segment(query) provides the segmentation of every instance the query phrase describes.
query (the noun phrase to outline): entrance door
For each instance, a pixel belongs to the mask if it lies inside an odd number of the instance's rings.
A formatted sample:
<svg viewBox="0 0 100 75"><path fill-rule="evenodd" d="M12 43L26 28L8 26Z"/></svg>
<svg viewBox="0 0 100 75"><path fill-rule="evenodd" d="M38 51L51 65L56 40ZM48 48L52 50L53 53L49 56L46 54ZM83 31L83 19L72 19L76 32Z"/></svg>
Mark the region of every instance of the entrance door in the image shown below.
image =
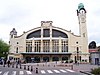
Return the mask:
<svg viewBox="0 0 100 75"><path fill-rule="evenodd" d="M62 57L62 61L68 61L68 57L64 56L66 57Z"/></svg>
<svg viewBox="0 0 100 75"><path fill-rule="evenodd" d="M45 62L49 62L49 57L43 57L43 61Z"/></svg>
<svg viewBox="0 0 100 75"><path fill-rule="evenodd" d="M99 58L95 58L95 65L98 65L99 63Z"/></svg>
<svg viewBox="0 0 100 75"><path fill-rule="evenodd" d="M31 57L26 57L26 61L27 63L31 63Z"/></svg>
<svg viewBox="0 0 100 75"><path fill-rule="evenodd" d="M58 57L54 57L53 56L52 61L59 61L59 58Z"/></svg>
<svg viewBox="0 0 100 75"><path fill-rule="evenodd" d="M39 63L40 61L40 57L36 56L35 58L34 56L34 62Z"/></svg>

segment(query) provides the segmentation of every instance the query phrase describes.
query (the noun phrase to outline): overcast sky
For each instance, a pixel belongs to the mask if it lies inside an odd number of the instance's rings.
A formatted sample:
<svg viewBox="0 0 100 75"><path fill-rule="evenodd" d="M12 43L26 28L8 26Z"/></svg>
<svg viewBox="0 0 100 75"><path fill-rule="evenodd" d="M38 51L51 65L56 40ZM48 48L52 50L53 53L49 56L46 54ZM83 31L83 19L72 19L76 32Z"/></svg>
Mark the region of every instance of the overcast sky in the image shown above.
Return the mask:
<svg viewBox="0 0 100 75"><path fill-rule="evenodd" d="M34 28L42 26L41 25L40 21L53 21L53 26L60 27L67 30L71 30L74 34L79 35L79 29L78 18L76 12L79 3L83 3L85 8L87 11L87 22L88 40L89 44L92 41L96 41L97 45L100 45L100 0L0 0L0 38L7 42L9 41L9 34L12 29L12 28L16 28L18 35L20 35L24 32L22 31L27 31Z"/></svg>

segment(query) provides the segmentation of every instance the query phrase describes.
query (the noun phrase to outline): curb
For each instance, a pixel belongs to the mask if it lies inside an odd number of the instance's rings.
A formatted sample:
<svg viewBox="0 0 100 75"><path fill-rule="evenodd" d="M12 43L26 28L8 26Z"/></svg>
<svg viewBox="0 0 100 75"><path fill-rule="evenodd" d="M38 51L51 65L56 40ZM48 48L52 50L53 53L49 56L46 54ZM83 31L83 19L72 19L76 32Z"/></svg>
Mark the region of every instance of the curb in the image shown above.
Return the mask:
<svg viewBox="0 0 100 75"><path fill-rule="evenodd" d="M88 71L79 71L82 73L89 75L95 75L93 74Z"/></svg>

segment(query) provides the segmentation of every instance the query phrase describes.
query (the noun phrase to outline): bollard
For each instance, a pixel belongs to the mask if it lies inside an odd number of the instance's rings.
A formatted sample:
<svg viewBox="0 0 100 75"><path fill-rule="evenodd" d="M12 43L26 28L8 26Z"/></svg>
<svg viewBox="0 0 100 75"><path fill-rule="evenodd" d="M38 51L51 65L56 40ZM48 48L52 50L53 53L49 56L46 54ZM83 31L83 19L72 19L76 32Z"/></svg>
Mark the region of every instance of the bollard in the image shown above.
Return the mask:
<svg viewBox="0 0 100 75"><path fill-rule="evenodd" d="M73 65L71 65L71 69L73 70Z"/></svg>
<svg viewBox="0 0 100 75"><path fill-rule="evenodd" d="M54 66L55 68L55 65Z"/></svg>
<svg viewBox="0 0 100 75"><path fill-rule="evenodd" d="M50 66L49 64L48 67Z"/></svg>
<svg viewBox="0 0 100 75"><path fill-rule="evenodd" d="M18 68L18 65L16 65L16 68Z"/></svg>
<svg viewBox="0 0 100 75"><path fill-rule="evenodd" d="M28 71L29 69L29 65L27 69Z"/></svg>
<svg viewBox="0 0 100 75"><path fill-rule="evenodd" d="M31 65L31 71L33 71L33 67Z"/></svg>
<svg viewBox="0 0 100 75"><path fill-rule="evenodd" d="M39 66L39 64L36 65Z"/></svg>
<svg viewBox="0 0 100 75"><path fill-rule="evenodd" d="M12 64L12 68L14 68L14 64Z"/></svg>
<svg viewBox="0 0 100 75"><path fill-rule="evenodd" d="M36 73L38 73L38 68L36 68Z"/></svg>
<svg viewBox="0 0 100 75"><path fill-rule="evenodd" d="M20 63L20 70L22 68Z"/></svg>
<svg viewBox="0 0 100 75"><path fill-rule="evenodd" d="M5 64L2 66L5 67Z"/></svg>
<svg viewBox="0 0 100 75"><path fill-rule="evenodd" d="M44 67L44 64L43 65Z"/></svg>
<svg viewBox="0 0 100 75"><path fill-rule="evenodd" d="M26 65L24 65L24 70L26 70Z"/></svg>

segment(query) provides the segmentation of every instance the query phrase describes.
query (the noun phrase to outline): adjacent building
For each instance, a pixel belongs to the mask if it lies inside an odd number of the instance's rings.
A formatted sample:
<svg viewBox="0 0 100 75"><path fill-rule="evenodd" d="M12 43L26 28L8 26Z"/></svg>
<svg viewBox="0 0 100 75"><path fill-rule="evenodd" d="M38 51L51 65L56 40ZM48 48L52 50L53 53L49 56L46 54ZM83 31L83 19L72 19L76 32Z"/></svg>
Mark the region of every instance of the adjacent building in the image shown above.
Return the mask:
<svg viewBox="0 0 100 75"><path fill-rule="evenodd" d="M79 35L76 35L70 31L67 31L65 27L65 29L63 29L59 27L53 26L53 22L51 21L41 21L41 26L36 28L34 28L28 31L24 32L23 33L22 35L18 36L17 33L16 29L14 27L10 33L10 40L9 45L10 43L10 49L9 53L8 58L12 58L16 60L19 59L26 59L27 62L31 62L33 58L35 62L40 62L47 61L45 62L52 61L58 61L73 60L74 62L78 61L83 62L89 62L89 58L88 45L87 28L86 23L86 11L83 4L81 2L78 6L77 13L79 24Z"/></svg>

